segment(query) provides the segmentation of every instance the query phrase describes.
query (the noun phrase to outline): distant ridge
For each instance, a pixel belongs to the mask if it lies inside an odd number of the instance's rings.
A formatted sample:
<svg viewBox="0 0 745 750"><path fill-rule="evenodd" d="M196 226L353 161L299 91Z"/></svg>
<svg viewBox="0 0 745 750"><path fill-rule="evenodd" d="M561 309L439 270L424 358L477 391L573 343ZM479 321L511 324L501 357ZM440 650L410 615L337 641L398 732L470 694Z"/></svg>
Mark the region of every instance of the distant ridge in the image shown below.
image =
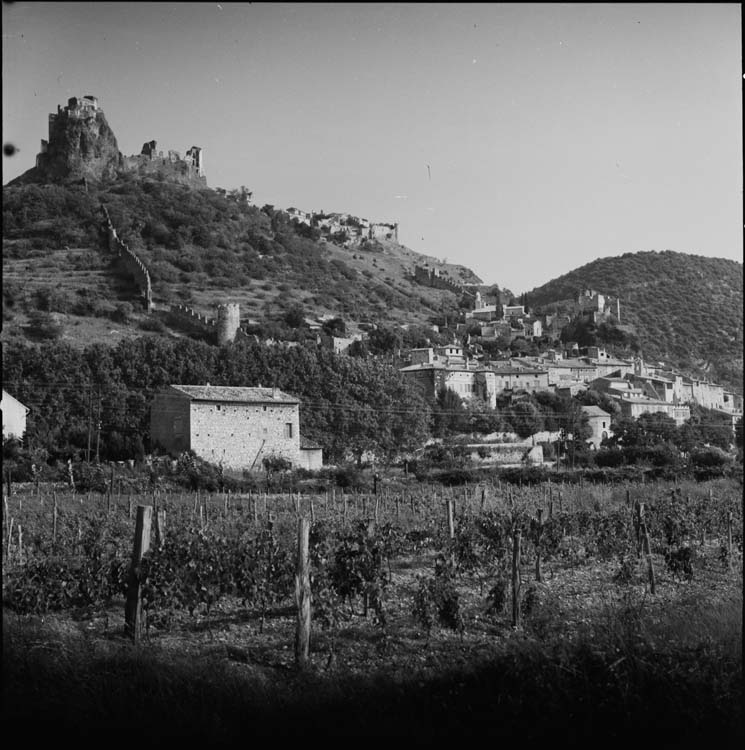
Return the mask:
<svg viewBox="0 0 745 750"><path fill-rule="evenodd" d="M561 301L575 300L580 290L588 288L621 299L621 322L634 327L645 358L663 361L686 371L726 383L742 392L743 368L743 264L733 260L676 252L668 250L638 252L597 259L528 292L527 297L532 308L561 307Z"/></svg>

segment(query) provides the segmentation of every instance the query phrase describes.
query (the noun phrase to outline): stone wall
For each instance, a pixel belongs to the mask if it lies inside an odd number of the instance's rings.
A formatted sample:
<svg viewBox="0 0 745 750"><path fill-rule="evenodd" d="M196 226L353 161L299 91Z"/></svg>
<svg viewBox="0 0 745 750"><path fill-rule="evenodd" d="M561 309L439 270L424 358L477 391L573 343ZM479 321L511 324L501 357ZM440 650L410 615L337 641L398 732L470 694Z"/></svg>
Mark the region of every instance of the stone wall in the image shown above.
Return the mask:
<svg viewBox="0 0 745 750"><path fill-rule="evenodd" d="M106 206L102 204L102 210L104 217L109 250L116 253L120 258L125 268L132 276L135 283L138 287L143 298L148 312L152 311L152 289L150 275L145 265L140 259L118 236L112 223Z"/></svg>
<svg viewBox="0 0 745 750"><path fill-rule="evenodd" d="M191 447L196 454L213 463L222 463L226 468L239 469L262 469L262 459L272 456L282 456L296 465L300 465L299 418L298 405L274 404L220 404L193 402L191 406ZM287 424L291 425L291 434L286 434Z"/></svg>
<svg viewBox="0 0 745 750"><path fill-rule="evenodd" d="M440 276L438 270L426 268L419 266L415 266L413 277L415 282L421 285L434 288L447 290L459 295L464 293L465 289L460 285L444 277Z"/></svg>
<svg viewBox="0 0 745 750"><path fill-rule="evenodd" d="M201 314L192 308L181 304L171 305L167 315L167 321L177 327L181 329L211 337L216 336L217 327L215 320Z"/></svg>

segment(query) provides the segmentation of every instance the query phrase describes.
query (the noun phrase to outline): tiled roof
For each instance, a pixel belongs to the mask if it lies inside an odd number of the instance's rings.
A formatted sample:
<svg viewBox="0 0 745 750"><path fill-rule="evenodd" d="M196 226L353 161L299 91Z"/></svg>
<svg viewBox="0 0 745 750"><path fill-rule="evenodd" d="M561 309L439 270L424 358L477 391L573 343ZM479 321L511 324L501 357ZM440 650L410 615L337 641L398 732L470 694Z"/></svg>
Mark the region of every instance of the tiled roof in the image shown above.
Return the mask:
<svg viewBox="0 0 745 750"><path fill-rule="evenodd" d="M189 385L171 385L172 388L195 401L213 401L243 403L272 403L299 404L300 400L277 389L261 387L216 386L208 385L199 386Z"/></svg>
<svg viewBox="0 0 745 750"><path fill-rule="evenodd" d="M592 417L595 416L601 416L606 417L611 415L597 405L591 405L589 406L581 406L583 412Z"/></svg>

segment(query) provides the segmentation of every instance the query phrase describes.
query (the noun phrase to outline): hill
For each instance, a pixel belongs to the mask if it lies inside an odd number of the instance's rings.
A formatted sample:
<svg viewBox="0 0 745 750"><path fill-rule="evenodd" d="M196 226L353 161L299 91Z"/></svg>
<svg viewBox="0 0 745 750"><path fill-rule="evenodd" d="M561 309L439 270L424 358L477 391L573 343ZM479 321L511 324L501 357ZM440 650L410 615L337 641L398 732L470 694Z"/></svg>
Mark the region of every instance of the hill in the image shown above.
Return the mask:
<svg viewBox="0 0 745 750"><path fill-rule="evenodd" d="M146 265L152 279L153 299L158 307L183 303L202 315L213 316L216 304L239 302L244 325L264 325L268 330L293 310L344 318L350 331L366 324L429 324L440 316L458 317L460 294L415 283L413 276L415 266L434 268L457 285L474 285L481 282L468 268L439 262L387 239L335 242L292 219L286 211L267 206L260 208L224 191L154 179L129 173L107 183L80 185L68 183L15 184L3 188L3 249L5 336L20 336L29 324L29 314L38 309L64 317L65 335L71 340L110 340L112 315L119 335L130 327L133 334L145 320L134 289L112 254L107 251L100 206L106 205L117 232Z"/></svg>
<svg viewBox="0 0 745 750"><path fill-rule="evenodd" d="M653 252L630 253L595 260L527 293L528 304L535 310L569 309L581 289L593 289L621 300L621 323L632 327L644 358L651 361L661 361L685 372L710 378L742 392L743 366L743 265L735 261L667 251Z"/></svg>
<svg viewBox="0 0 745 750"><path fill-rule="evenodd" d="M108 251L102 209L105 205L117 234L149 272L153 304L161 312L179 304L190 307L198 317L213 317L217 304L239 302L244 325L264 326L263 334L276 335L276 325L292 312L295 319L317 315L342 318L352 332L361 326L382 323L431 324L437 317L457 318L464 286L481 283L470 269L418 254L397 243L397 227L339 214L312 216L298 210L251 206L249 190L208 189L201 147L193 146L184 153L159 150L156 141L145 141L140 154L124 156L95 96L72 97L49 116L49 140L43 140L35 165L3 188L4 339L48 334L57 326L72 343L112 342L111 336L139 334L143 327L157 333L165 331L144 313L136 291L114 253ZM413 277L417 266L438 271L438 280L449 280L453 284L423 285ZM55 318L39 321L39 313Z"/></svg>

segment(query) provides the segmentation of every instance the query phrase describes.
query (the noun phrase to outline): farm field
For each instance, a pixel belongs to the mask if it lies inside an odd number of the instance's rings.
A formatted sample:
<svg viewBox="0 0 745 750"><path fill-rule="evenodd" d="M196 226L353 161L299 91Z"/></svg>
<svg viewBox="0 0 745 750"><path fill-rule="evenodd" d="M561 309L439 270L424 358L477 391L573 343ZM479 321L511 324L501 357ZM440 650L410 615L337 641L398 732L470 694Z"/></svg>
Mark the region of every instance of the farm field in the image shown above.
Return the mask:
<svg viewBox="0 0 745 750"><path fill-rule="evenodd" d="M3 503L4 710L21 718L44 706L42 728L141 726L151 735L201 737L228 742L245 732L288 737L309 726L325 736L415 735L424 738L466 734L544 740L571 715L568 737L579 743L600 731L622 739L638 731L686 741L717 729L718 736L742 737L742 489L732 481L719 480L705 483L585 486L418 488L394 494L244 495L159 493L143 496L17 492ZM297 669L295 583L298 518L309 519L312 620L308 664ZM138 504L154 506L150 549L140 565L143 623L137 646L125 630L125 603Z"/></svg>

